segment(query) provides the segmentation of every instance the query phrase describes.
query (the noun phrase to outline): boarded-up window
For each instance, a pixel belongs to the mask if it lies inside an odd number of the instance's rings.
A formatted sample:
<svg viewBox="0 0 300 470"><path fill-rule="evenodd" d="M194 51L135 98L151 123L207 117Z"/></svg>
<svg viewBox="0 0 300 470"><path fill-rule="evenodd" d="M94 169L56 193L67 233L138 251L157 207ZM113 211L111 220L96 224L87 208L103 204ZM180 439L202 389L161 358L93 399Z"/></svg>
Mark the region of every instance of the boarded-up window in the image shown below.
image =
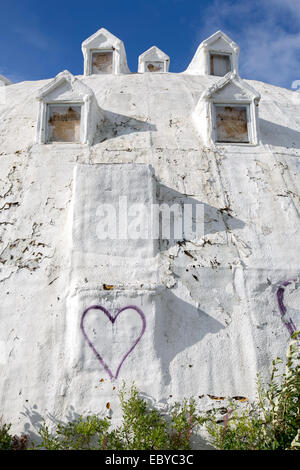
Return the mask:
<svg viewBox="0 0 300 470"><path fill-rule="evenodd" d="M164 72L164 62L160 61L151 61L153 62L147 61L149 62L145 62L145 70L149 72Z"/></svg>
<svg viewBox="0 0 300 470"><path fill-rule="evenodd" d="M216 138L217 142L240 143L249 143L248 122L248 106L243 106L215 105L216 123Z"/></svg>
<svg viewBox="0 0 300 470"><path fill-rule="evenodd" d="M101 52L93 52L92 55L92 74L112 73L113 69L113 51L103 51Z"/></svg>
<svg viewBox="0 0 300 470"><path fill-rule="evenodd" d="M210 74L212 75L219 76L223 76L227 74L227 73L231 71L231 65L230 56L228 55L214 54L210 54Z"/></svg>
<svg viewBox="0 0 300 470"><path fill-rule="evenodd" d="M70 105L66 104L62 105L54 105L50 104L52 105L48 105L48 142L80 142L80 132L81 110L81 105Z"/></svg>

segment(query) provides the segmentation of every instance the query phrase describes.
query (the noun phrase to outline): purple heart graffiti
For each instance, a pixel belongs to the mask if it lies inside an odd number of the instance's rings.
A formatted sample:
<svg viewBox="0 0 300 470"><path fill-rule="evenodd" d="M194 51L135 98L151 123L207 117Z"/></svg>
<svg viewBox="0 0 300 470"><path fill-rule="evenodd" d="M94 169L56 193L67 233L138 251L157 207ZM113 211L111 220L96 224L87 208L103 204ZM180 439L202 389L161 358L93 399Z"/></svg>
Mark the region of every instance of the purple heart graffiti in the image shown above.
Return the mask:
<svg viewBox="0 0 300 470"><path fill-rule="evenodd" d="M284 303L284 298L285 288L291 284L291 283L296 281L296 279L291 279L293 280L286 281L282 283L279 287L276 292L278 305L280 312L282 320L288 331L291 337L297 330L296 327L292 319L291 318L287 318L287 309ZM300 335L299 334L296 338L300 340Z"/></svg>
<svg viewBox="0 0 300 470"><path fill-rule="evenodd" d="M112 316L107 309L99 305L94 305L87 308L83 313L81 320L80 327L84 337L87 342L89 346L92 350L101 364L109 375L111 380L117 379L121 368L124 362L129 355L137 345L144 333L146 328L146 318L143 312L136 306L132 305L126 306L117 311L116 316ZM89 311L94 310L99 310L105 314L113 325L121 313L129 309L135 310L140 317L142 321L142 328L140 333L137 339L133 343L127 352L123 356L118 366L115 375L111 370L97 350L92 342L89 338L84 328L84 321Z"/></svg>

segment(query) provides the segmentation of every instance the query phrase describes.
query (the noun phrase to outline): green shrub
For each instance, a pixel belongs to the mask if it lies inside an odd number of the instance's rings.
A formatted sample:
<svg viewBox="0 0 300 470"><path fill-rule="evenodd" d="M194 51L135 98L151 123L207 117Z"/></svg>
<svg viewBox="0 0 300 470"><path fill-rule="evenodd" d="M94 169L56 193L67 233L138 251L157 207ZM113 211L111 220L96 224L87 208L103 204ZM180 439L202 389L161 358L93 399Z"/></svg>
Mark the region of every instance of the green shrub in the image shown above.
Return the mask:
<svg viewBox="0 0 300 470"><path fill-rule="evenodd" d="M170 417L163 415L156 410L150 409L146 401L140 397L137 388L133 385L129 391L123 386L120 392L120 399L123 418L121 425L109 432L110 422L108 418L99 418L95 416L89 416L85 419L82 417L65 425L59 424L52 435L45 423L38 431L42 441L40 445L35 447L51 450L73 449L116 450L152 450L175 449L190 449L190 439L193 429L200 421L196 414L194 400L184 400L182 404L175 404Z"/></svg>
<svg viewBox="0 0 300 470"><path fill-rule="evenodd" d="M278 364L283 362L279 359L274 360L270 381L265 388L258 377L257 386L257 405L251 409L240 413L233 405L225 417L222 426L214 419L206 426L210 436L212 445L219 449L226 450L277 450L300 449L300 392L299 347L297 340L300 332L296 332L293 336L288 349L286 365L286 372L282 376L278 376Z"/></svg>
<svg viewBox="0 0 300 470"><path fill-rule="evenodd" d="M300 450L300 402L299 345L299 331L293 337L288 350L286 365L286 371L281 377L278 373L278 364L283 361L279 359L274 360L270 382L265 386L258 378L257 400L251 408L241 413L233 403L221 423L217 418L217 410L201 417L196 411L195 400L191 399L175 404L169 414L162 413L155 409L151 409L146 400L141 397L134 384L128 391L124 385L119 394L122 413L122 422L117 428L110 430L110 419L94 416L80 417L75 421L58 425L52 434L45 423L38 431L42 442L38 445L32 444L32 448L54 450L78 450L82 449L103 450L183 450L191 448L191 435L198 425L206 424L211 443L215 448L225 450L267 450L290 449ZM17 437L9 435L10 425L3 424L0 428L0 450L23 449L27 447L28 436Z"/></svg>
<svg viewBox="0 0 300 470"><path fill-rule="evenodd" d="M96 416L87 416L86 418L80 417L75 421L65 424L58 424L54 434L51 434L48 427L45 423L39 430L39 434L41 438L41 443L33 448L41 448L49 450L94 450L103 448L105 437L110 424L107 418L102 419Z"/></svg>
<svg viewBox="0 0 300 470"><path fill-rule="evenodd" d="M12 448L12 437L9 433L11 426L12 425L0 424L0 450L11 450Z"/></svg>
<svg viewBox="0 0 300 470"><path fill-rule="evenodd" d="M201 419L197 416L194 399L185 400L180 404L175 404L169 418L167 415L160 414L158 410L150 409L146 401L140 397L134 384L128 393L124 387L120 394L121 406L123 414L123 420L121 426L111 432L107 437L107 449L142 450L163 450L190 449L190 440L193 429L201 423Z"/></svg>

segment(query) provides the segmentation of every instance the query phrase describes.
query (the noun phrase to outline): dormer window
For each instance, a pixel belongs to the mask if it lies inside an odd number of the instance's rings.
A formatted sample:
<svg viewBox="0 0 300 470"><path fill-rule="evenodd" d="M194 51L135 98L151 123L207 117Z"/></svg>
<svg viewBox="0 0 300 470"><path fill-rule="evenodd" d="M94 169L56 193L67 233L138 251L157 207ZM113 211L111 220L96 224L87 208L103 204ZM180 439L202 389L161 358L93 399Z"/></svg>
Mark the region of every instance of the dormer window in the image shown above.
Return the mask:
<svg viewBox="0 0 300 470"><path fill-rule="evenodd" d="M138 72L141 73L149 72L152 73L163 73L168 72L170 63L170 59L168 55L155 46L152 47L139 56L138 65Z"/></svg>
<svg viewBox="0 0 300 470"><path fill-rule="evenodd" d="M98 105L92 90L80 80L74 77L67 71L63 71L38 91L37 98L39 101L39 110L37 128L37 144L66 143L87 144L92 145L98 124L104 119L102 111Z"/></svg>
<svg viewBox="0 0 300 470"><path fill-rule="evenodd" d="M94 74L113 73L113 52L112 50L104 51L99 51L95 50L97 51L91 51L91 64L92 68L91 73Z"/></svg>
<svg viewBox="0 0 300 470"><path fill-rule="evenodd" d="M214 104L215 137L215 141L219 143L249 143L251 139L249 133L250 128L249 123L250 116L249 113L249 105L221 104Z"/></svg>
<svg viewBox="0 0 300 470"><path fill-rule="evenodd" d="M81 110L82 104L65 103L61 104L56 103L47 105L47 127L46 136L47 142L81 142Z"/></svg>
<svg viewBox="0 0 300 470"><path fill-rule="evenodd" d="M123 42L104 28L101 28L94 34L85 40L82 44L82 49L84 60L84 75L98 74L96 75L105 74L113 74L130 73L127 63L125 48Z"/></svg>
<svg viewBox="0 0 300 470"><path fill-rule="evenodd" d="M232 68L231 63L231 55L229 54L212 53L214 52L210 53L210 75L219 76L223 76L230 72Z"/></svg>
<svg viewBox="0 0 300 470"><path fill-rule="evenodd" d="M237 74L232 73L228 73L203 92L197 104L193 113L193 118L199 134L204 144L213 147L216 145L228 146L237 145L257 145L259 141L258 132L258 107L260 99L260 94L246 82L239 78Z"/></svg>
<svg viewBox="0 0 300 470"><path fill-rule="evenodd" d="M230 39L226 34L221 31L217 31L217 32L201 43L198 48L193 58L186 71L186 73L193 75L204 75L225 76L227 73L232 72L238 75L238 66L239 46Z"/></svg>

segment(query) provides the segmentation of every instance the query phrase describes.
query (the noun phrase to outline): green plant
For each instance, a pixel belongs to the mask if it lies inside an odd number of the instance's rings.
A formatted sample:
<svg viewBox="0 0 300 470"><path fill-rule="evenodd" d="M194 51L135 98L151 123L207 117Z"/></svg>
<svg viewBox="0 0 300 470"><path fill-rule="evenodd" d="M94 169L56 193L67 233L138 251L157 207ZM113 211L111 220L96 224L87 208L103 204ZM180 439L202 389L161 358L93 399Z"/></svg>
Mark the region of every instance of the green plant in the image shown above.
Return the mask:
<svg viewBox="0 0 300 470"><path fill-rule="evenodd" d="M96 416L87 416L86 418L80 417L75 421L64 424L58 424L54 435L50 433L48 426L44 423L39 430L39 434L41 438L41 443L34 448L41 448L49 450L94 450L103 448L105 436L110 424L107 418L102 419Z"/></svg>
<svg viewBox="0 0 300 470"><path fill-rule="evenodd" d="M154 409L150 409L146 401L138 395L138 391L133 384L129 392L123 387L120 393L121 406L123 414L123 420L121 426L111 432L107 437L107 449L142 450L190 449L190 439L193 428L200 423L200 419L196 413L195 404L194 400L184 400L182 404L175 404L170 417L167 416Z"/></svg>
<svg viewBox="0 0 300 470"><path fill-rule="evenodd" d="M273 365L270 382L264 387L259 377L257 382L258 398L256 407L241 413L233 406L226 415L221 426L214 417L206 427L211 438L211 442L217 449L228 450L232 449L239 450L253 449L268 450L293 449L300 449L300 385L299 362L299 345L297 341L300 332L296 332L293 336L288 348L286 364L286 371L282 376L278 375L278 364L282 362L279 358L273 361Z"/></svg>
<svg viewBox="0 0 300 470"><path fill-rule="evenodd" d="M54 432L50 432L48 426L44 423L39 432L41 443L34 447L50 450L77 450L81 449L108 450L151 450L174 449L190 449L190 440L192 431L201 421L196 412L194 400L185 401L181 404L175 404L170 417L150 408L145 399L141 398L134 384L128 391L124 385L119 394L123 417L121 425L115 429L109 431L110 423L107 417L102 419L95 416L89 416L85 419L82 417L66 424L58 424Z"/></svg>
<svg viewBox="0 0 300 470"><path fill-rule="evenodd" d="M10 423L9 425L4 424L0 424L0 450L11 450L12 448L12 436L8 433L11 427Z"/></svg>
<svg viewBox="0 0 300 470"><path fill-rule="evenodd" d="M175 404L169 413L164 413L150 407L147 401L141 397L135 385L128 389L123 385L119 394L122 413L122 422L117 428L110 430L110 419L94 416L81 417L66 424L58 424L52 434L45 422L39 431L41 443L32 448L54 450L78 450L83 449L104 450L183 450L191 448L191 436L197 426L206 424L212 446L224 450L240 450L257 449L268 450L287 449L300 450L300 402L299 345L299 331L293 335L288 351L286 362L286 372L280 376L278 366L282 361L278 358L274 360L270 380L267 385L263 385L261 379L257 379L257 402L242 413L232 402L221 424L217 417L217 410L201 417L197 412L194 398ZM28 436L17 437L9 435L10 425L0 425L0 450L9 449L25 449L28 444Z"/></svg>

